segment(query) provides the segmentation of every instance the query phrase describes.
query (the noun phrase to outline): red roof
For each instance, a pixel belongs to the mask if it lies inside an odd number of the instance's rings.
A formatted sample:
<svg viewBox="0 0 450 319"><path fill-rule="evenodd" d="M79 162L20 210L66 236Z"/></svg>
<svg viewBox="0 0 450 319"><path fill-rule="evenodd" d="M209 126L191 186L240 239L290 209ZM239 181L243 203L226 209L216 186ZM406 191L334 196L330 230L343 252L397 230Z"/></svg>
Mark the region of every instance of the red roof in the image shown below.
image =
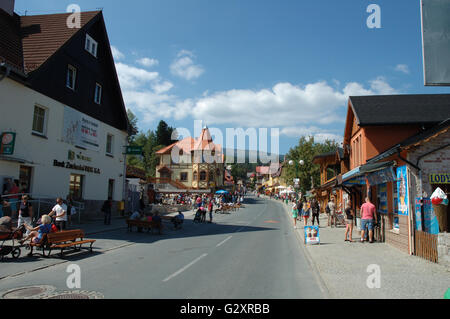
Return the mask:
<svg viewBox="0 0 450 319"><path fill-rule="evenodd" d="M0 9L0 62L5 62L26 73L34 71L38 68L91 20L102 11L80 12L81 28L67 28L67 19L72 13L53 14L28 16L19 16L15 13L12 17L4 11Z"/></svg>
<svg viewBox="0 0 450 319"><path fill-rule="evenodd" d="M23 16L20 18L23 37L23 53L25 72L31 72L38 68L73 36L77 33L80 29L67 27L67 19L73 13L65 13L61 14L40 15L32 16ZM93 11L91 12L82 12L80 18L82 28L92 19L102 11Z"/></svg>
<svg viewBox="0 0 450 319"><path fill-rule="evenodd" d="M188 154L194 151L205 151L203 150L215 151L216 155L217 156L221 154L222 161L223 163L224 157L222 153L222 148L220 144L214 144L210 134L209 129L205 128L202 132L199 138L195 139L191 137L186 138L162 149L155 153L160 155L165 154L170 154L172 150L175 146L182 150L184 154Z"/></svg>

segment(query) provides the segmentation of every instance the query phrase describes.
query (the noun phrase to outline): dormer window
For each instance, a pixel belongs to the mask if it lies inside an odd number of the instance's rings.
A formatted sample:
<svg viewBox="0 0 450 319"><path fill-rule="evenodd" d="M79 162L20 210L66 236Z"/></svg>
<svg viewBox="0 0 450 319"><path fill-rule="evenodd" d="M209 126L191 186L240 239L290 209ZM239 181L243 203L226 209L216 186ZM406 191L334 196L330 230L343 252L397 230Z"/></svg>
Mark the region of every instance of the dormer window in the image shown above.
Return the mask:
<svg viewBox="0 0 450 319"><path fill-rule="evenodd" d="M85 50L86 50L90 53L95 57L97 57L97 54L98 42L96 41L91 37L87 34L86 35Z"/></svg>

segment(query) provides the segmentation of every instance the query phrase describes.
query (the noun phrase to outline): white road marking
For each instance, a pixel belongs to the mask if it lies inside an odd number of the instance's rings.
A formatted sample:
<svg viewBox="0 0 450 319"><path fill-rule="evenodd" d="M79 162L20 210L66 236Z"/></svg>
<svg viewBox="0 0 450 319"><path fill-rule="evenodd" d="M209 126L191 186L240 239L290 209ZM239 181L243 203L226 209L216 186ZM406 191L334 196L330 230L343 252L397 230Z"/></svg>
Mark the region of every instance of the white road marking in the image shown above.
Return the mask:
<svg viewBox="0 0 450 319"><path fill-rule="evenodd" d="M186 270L200 260L208 255L208 254L205 253L193 261L176 272L165 279L164 278L163 282L166 282L170 280L180 274L184 271Z"/></svg>
<svg viewBox="0 0 450 319"><path fill-rule="evenodd" d="M230 236L217 245L215 246L218 247L219 247L233 237L231 236Z"/></svg>

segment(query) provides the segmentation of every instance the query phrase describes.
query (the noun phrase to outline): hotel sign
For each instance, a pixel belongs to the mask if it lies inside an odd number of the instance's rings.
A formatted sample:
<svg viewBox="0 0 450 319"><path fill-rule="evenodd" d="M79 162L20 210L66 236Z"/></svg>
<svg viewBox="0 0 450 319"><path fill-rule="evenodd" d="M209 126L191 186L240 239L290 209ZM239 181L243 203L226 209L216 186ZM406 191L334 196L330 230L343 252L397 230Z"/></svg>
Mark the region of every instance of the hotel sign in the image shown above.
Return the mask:
<svg viewBox="0 0 450 319"><path fill-rule="evenodd" d="M53 166L58 167L64 168L81 171L88 172L88 173L101 174L101 170L99 168L95 168L85 165L79 165L68 162L63 162L65 161L60 162L56 160L53 161Z"/></svg>

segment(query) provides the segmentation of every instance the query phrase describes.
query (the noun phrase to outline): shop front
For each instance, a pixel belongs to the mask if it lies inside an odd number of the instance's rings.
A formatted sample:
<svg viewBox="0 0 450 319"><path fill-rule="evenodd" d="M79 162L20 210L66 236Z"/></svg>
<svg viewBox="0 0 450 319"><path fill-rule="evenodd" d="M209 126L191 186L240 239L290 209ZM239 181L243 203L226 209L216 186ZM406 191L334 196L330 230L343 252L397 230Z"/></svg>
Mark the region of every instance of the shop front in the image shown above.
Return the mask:
<svg viewBox="0 0 450 319"><path fill-rule="evenodd" d="M399 167L395 167L396 162L391 161L364 165L348 173L343 175L339 183L345 191L344 200L349 202L356 215L356 230L361 231L360 224L361 216L360 207L365 202L365 198L369 197L372 203L376 206L378 219L376 223L377 225L374 232L375 240L388 243L408 253L410 248L409 213L410 212L407 195L407 183L406 166Z"/></svg>

